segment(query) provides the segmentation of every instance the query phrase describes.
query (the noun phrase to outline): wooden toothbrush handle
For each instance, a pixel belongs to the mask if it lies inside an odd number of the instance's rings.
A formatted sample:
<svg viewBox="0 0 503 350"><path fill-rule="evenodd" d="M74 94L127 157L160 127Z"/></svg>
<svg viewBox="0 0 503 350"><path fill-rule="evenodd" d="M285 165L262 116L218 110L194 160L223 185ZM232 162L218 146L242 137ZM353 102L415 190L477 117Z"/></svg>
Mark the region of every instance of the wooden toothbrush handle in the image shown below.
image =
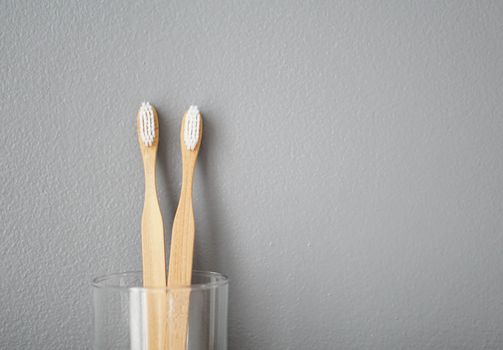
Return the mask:
<svg viewBox="0 0 503 350"><path fill-rule="evenodd" d="M167 283L168 287L190 286L191 284L193 258L195 231L195 226L194 217L191 200L181 200L178 207L173 224L170 254L169 270Z"/></svg>
<svg viewBox="0 0 503 350"><path fill-rule="evenodd" d="M192 191L194 171L202 136L202 120L197 107L192 106L184 116L180 133L183 166L182 175L182 186L180 199L173 223L168 280L168 291L169 305L168 309L167 350L186 350L188 345L188 335L192 270L194 249L195 227L192 199ZM185 126L190 128L185 130Z"/></svg>
<svg viewBox="0 0 503 350"><path fill-rule="evenodd" d="M143 276L143 281L144 287L166 287L165 251L164 244L164 232L162 224L162 219L159 206L158 207L157 198L153 200L149 199L147 194L143 213L141 226L142 232L142 254Z"/></svg>
<svg viewBox="0 0 503 350"><path fill-rule="evenodd" d="M186 350L187 346L189 319L190 293L190 289L192 274L193 253L194 249L195 225L191 198L191 194L182 184L182 194L173 224L168 281L168 299L167 336L168 340L166 350Z"/></svg>
<svg viewBox="0 0 503 350"><path fill-rule="evenodd" d="M154 223L160 219L160 216L155 214L156 209L153 213L148 208L144 213L144 220L142 220L142 228L149 227L142 232L150 232L142 237L144 284L146 288L150 287L155 289L148 290L147 294L148 350L162 350L166 335L165 331L166 327L166 296L165 289L166 283L164 259L165 259L164 249L164 245L159 246L159 237L163 236L163 231L159 229L159 225ZM151 227L156 224L157 230Z"/></svg>
<svg viewBox="0 0 503 350"><path fill-rule="evenodd" d="M145 183L145 198L141 226L143 278L143 285L147 288L160 288L146 291L147 303L148 350L163 350L166 335L165 331L166 327L166 295L165 291L166 283L165 249L164 244L164 231L162 217L156 193L155 170L155 154L150 156L144 155Z"/></svg>
<svg viewBox="0 0 503 350"><path fill-rule="evenodd" d="M147 338L148 350L164 350L164 345L166 342L166 316L167 312L166 293L164 289L159 289L157 290L149 290L146 295L147 299Z"/></svg>
<svg viewBox="0 0 503 350"><path fill-rule="evenodd" d="M186 350L188 346L188 328L189 316L190 294L190 288L185 289L181 288L182 289L173 289L168 291L167 326L166 338L167 338L165 350Z"/></svg>

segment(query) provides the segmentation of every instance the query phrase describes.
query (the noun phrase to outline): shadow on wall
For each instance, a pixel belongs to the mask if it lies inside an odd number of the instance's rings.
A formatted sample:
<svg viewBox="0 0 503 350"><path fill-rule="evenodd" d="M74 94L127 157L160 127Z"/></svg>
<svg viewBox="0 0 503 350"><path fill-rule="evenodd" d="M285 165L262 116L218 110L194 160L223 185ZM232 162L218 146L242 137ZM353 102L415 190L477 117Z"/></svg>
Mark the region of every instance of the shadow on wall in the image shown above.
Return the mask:
<svg viewBox="0 0 503 350"><path fill-rule="evenodd" d="M228 274L230 279L229 314L229 348L241 348L239 339L233 339L231 335L234 334L232 321L233 309L232 305L240 301L239 290L233 290L232 276L237 274L236 265L238 261L232 261L232 257L225 248L226 240L234 233L225 231L226 212L222 206L220 192L215 172L216 167L211 165L216 164L218 157L217 150L221 150L226 148L218 146L222 136L217 134L219 129L215 124L218 119L212 118L214 112L203 109L203 143L200 151L198 163L196 169L196 178L200 180L200 206L204 212L205 221L203 229L199 230L200 234L204 234L204 238L196 239L195 244L195 256L194 267L202 269L207 269Z"/></svg>
<svg viewBox="0 0 503 350"><path fill-rule="evenodd" d="M247 307L238 307L249 303L247 286L239 282L239 278L247 271L239 257L239 253L233 254L232 242L235 236L246 234L246 232L234 232L228 216L229 214L225 205L222 187L226 185L219 180L222 175L218 170L225 166L221 160L227 158L222 156L222 151L233 152L224 145L223 125L217 124L225 122L217 117L217 112L210 110L202 109L204 118L203 141L196 170L196 180L200 180L198 189L199 209L204 212L204 227L199 230L199 239L196 238L195 264L196 268L207 269L227 274L230 280L229 293L228 349L244 349L249 348L250 341L249 334L245 329L254 329L252 318L245 314ZM253 337L267 338L268 343L274 343L274 334L254 334Z"/></svg>
<svg viewBox="0 0 503 350"><path fill-rule="evenodd" d="M221 270L224 266L222 260L223 249L219 249L224 240L222 237L225 233L221 224L225 214L221 207L220 199L218 195L217 183L215 176L210 167L211 161L215 154L215 147L217 147L218 137L215 133L218 129L215 129L211 116L211 112L204 111L203 118L203 144L200 150L199 159L196 169L196 176L200 183L200 191L201 206L205 212L206 221L203 229L199 231L205 235L203 241L196 239L195 256L195 266L202 269Z"/></svg>

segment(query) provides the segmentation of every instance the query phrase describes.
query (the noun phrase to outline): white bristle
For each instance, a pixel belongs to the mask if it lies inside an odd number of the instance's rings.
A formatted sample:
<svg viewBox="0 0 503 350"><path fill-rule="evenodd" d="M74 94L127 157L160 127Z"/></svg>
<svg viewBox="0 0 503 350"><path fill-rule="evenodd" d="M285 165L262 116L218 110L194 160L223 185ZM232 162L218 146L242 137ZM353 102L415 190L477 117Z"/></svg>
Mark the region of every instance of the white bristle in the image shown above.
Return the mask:
<svg viewBox="0 0 503 350"><path fill-rule="evenodd" d="M198 142L199 138L200 126L200 122L201 116L197 106L190 106L190 107L186 114L184 129L184 141L185 145L188 150L194 150Z"/></svg>
<svg viewBox="0 0 503 350"><path fill-rule="evenodd" d="M148 147L152 145L156 136L154 114L153 109L149 102L143 102L140 108L139 114L140 114L139 118L140 126L140 132L141 138L144 144Z"/></svg>

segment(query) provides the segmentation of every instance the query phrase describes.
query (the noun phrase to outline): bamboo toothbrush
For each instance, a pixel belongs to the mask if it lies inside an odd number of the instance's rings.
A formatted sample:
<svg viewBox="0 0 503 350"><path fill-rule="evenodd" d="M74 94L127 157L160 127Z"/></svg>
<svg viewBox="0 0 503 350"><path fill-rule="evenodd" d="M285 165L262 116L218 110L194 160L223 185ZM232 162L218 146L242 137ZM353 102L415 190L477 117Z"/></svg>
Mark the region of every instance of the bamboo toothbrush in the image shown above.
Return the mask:
<svg viewBox="0 0 503 350"><path fill-rule="evenodd" d="M145 192L144 205L141 223L142 258L143 272L143 281L144 287L165 288L166 284L165 250L163 221L157 197L155 168L159 137L159 129L157 111L147 102L143 102L139 110L137 117L138 140L143 160L145 183ZM148 350L155 350L160 349L165 340L163 336L165 331L165 301L164 292L158 294L154 292L149 294L147 302L148 334Z"/></svg>
<svg viewBox="0 0 503 350"><path fill-rule="evenodd" d="M170 310L168 335L169 343L168 350L185 350L187 346L187 337L189 302L190 294L188 289L177 289L177 287L186 287L191 285L195 230L195 226L192 199L193 176L202 138L202 118L197 106L191 106L182 119L180 135L183 168L181 193L173 224L167 288L174 288L171 296L173 309Z"/></svg>

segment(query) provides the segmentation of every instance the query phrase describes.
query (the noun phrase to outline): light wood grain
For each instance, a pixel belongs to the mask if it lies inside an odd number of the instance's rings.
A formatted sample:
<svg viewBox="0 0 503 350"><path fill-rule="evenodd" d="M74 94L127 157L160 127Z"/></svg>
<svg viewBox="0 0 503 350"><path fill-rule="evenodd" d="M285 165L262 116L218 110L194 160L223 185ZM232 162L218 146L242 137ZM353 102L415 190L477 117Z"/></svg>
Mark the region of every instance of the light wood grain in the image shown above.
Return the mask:
<svg viewBox="0 0 503 350"><path fill-rule="evenodd" d="M189 289L179 287L189 287L191 283L194 246L195 232L195 225L192 201L193 180L196 162L199 151L202 138L202 133L203 125L201 116L198 141L196 147L192 151L187 149L184 143L184 130L186 113L182 120L180 135L183 168L181 192L180 198L173 224L170 253L168 280L169 295L168 320L168 347L165 349L174 350L185 350L187 347L187 337L190 291Z"/></svg>
<svg viewBox="0 0 503 350"><path fill-rule="evenodd" d="M159 137L159 131L157 111L153 107L155 126L155 137L152 146L146 146L143 142L141 138L138 121L138 139L144 166L145 192L144 205L141 223L142 260L143 272L143 285L147 288L163 288L152 292L147 292L148 350L161 350L166 341L165 337L166 321L166 295L164 290L166 286L166 267L165 258L164 231L163 222L157 196L156 181L156 159ZM140 118L139 112L137 118Z"/></svg>

